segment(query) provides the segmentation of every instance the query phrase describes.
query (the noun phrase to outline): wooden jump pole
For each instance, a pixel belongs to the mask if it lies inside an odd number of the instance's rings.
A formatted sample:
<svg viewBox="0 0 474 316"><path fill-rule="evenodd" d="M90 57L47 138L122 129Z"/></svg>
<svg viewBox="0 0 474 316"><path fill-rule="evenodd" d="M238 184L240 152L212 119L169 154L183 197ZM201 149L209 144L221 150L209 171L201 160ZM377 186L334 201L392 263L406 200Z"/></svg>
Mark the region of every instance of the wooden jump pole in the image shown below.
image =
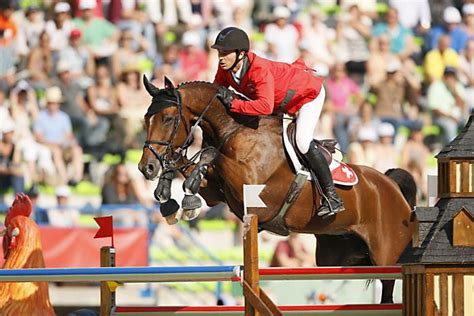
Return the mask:
<svg viewBox="0 0 474 316"><path fill-rule="evenodd" d="M278 308L260 287L259 284L259 271L258 240L258 217L254 214L249 214L244 216L244 234L243 238L244 274L242 284L245 302L245 316L263 316L282 315Z"/></svg>
<svg viewBox="0 0 474 316"><path fill-rule="evenodd" d="M111 286L112 282L104 281L100 281L100 316L110 316L113 308L116 304L115 286ZM115 259L116 253L115 248L109 246L105 246L100 248L100 255L101 267L115 267Z"/></svg>

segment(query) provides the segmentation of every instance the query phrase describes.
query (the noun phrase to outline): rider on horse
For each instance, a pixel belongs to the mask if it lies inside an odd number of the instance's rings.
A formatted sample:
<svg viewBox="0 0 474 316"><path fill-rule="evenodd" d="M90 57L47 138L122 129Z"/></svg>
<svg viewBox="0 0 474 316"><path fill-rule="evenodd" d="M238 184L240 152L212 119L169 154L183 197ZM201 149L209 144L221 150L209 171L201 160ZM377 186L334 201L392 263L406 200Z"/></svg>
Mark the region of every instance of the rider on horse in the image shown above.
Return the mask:
<svg viewBox="0 0 474 316"><path fill-rule="evenodd" d="M249 38L243 30L235 27L227 27L219 33L212 48L218 49L219 65L218 70L215 76L214 83L220 85L217 95L224 105L229 111L247 115L269 115L275 112L284 112L297 117L296 122L296 144L319 181L326 199L324 199L318 213L319 217L343 211L345 206L336 191L329 167L321 150L313 141L313 135L324 103L325 95L322 79L312 74L313 70L307 67L302 60L297 60L293 64L271 61L258 56L254 53L249 51ZM230 86L251 99L249 100L237 99L232 91L226 88Z"/></svg>

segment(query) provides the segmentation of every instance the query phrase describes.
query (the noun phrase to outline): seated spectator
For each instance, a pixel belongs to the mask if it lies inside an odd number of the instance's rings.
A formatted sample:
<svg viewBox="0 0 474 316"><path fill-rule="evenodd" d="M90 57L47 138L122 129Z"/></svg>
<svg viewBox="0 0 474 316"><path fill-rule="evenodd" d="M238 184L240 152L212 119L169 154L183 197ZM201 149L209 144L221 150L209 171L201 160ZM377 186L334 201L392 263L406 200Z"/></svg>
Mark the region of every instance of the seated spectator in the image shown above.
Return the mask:
<svg viewBox="0 0 474 316"><path fill-rule="evenodd" d="M413 36L411 31L402 25L399 21L398 16L398 12L395 8L391 7L386 14L384 22L377 23L374 27L372 31L372 35L377 38L383 34L385 34L389 37L390 41L390 51L398 56L402 60L411 56L414 51L414 41Z"/></svg>
<svg viewBox="0 0 474 316"><path fill-rule="evenodd" d="M143 117L150 103L150 95L145 90L141 80L140 73L136 65L130 64L125 67L121 76L121 80L117 85L117 92L119 108L119 115L124 122L126 134L123 142L127 148L136 148L141 145L137 145L137 135L143 131Z"/></svg>
<svg viewBox="0 0 474 316"><path fill-rule="evenodd" d="M346 62L346 68L350 76L352 77L360 83L367 68L366 64L369 59L369 51L367 42L370 38L371 34L372 22L370 18L362 14L362 13L357 5L351 5L347 14L343 14L338 18L336 26L336 41L335 45L336 49L335 53L338 59Z"/></svg>
<svg viewBox="0 0 474 316"><path fill-rule="evenodd" d="M47 147L40 144L35 140L32 131L33 123L38 116L39 111L35 92L32 88L26 81L23 80L18 82L16 86L10 91L10 99L11 115L16 127L15 136L15 141L22 154L22 159L27 163L28 169L28 177L27 181L37 183L41 181L45 181L54 174L55 170L51 156L51 152Z"/></svg>
<svg viewBox="0 0 474 316"><path fill-rule="evenodd" d="M114 220L117 220L121 225L132 226L138 225L143 226L147 226L147 217L146 212L142 209L134 209L138 203L144 207L150 205L143 195L142 197L143 191L140 190L138 183L131 178L129 173L125 164L121 163L111 167L107 173L102 190L102 205L114 205L114 210L109 211L114 215Z"/></svg>
<svg viewBox="0 0 474 316"><path fill-rule="evenodd" d="M410 172L414 177L420 194L422 198L427 198L427 159L431 154L428 148L424 143L424 136L422 130L423 125L419 123L414 125L413 125L410 131L410 135L408 140L403 147L401 151L401 156L400 167Z"/></svg>
<svg viewBox="0 0 474 316"><path fill-rule="evenodd" d="M74 27L71 20L70 13L70 7L69 3L65 2L57 2L54 7L54 14L53 19L46 22L45 31L50 35L51 41L51 46L52 50L58 52L66 48L68 45L70 34ZM70 62L74 62L72 59Z"/></svg>
<svg viewBox="0 0 474 316"><path fill-rule="evenodd" d="M303 38L301 43L301 47L305 43L304 47L309 52L310 52L314 59L310 66L318 70L322 68L328 69L334 65L335 61L335 57L330 50L331 48L331 44L335 38L335 31L324 24L323 15L318 9L312 9L309 13L310 19L309 23L303 29Z"/></svg>
<svg viewBox="0 0 474 316"><path fill-rule="evenodd" d="M156 59L155 62L154 76L155 80L163 82L154 82L155 85L159 87L164 85L163 79L165 75L169 77L174 82L183 82L185 77L186 76L179 58L179 49L178 45L173 43L166 46L164 49L163 55Z"/></svg>
<svg viewBox="0 0 474 316"><path fill-rule="evenodd" d="M468 36L469 39L472 40L474 39L474 3L465 3L463 6L462 10L464 17L465 21L462 27Z"/></svg>
<svg viewBox="0 0 474 316"><path fill-rule="evenodd" d="M286 240L282 240L277 243L273 256L270 263L270 267L315 267L315 256L306 250L305 246L299 234L292 232Z"/></svg>
<svg viewBox="0 0 474 316"><path fill-rule="evenodd" d="M17 40L18 50L22 55L26 56L31 48L37 47L39 44L39 40L40 34L44 31L45 27L45 23L43 15L38 5L29 5L25 10L25 17L20 24L20 28Z"/></svg>
<svg viewBox="0 0 474 316"><path fill-rule="evenodd" d="M377 99L374 109L376 116L380 118L381 121L391 123L394 127L396 134L400 126L410 126L411 120L406 117L405 110L405 105L410 90L418 90L420 87L418 82L410 77L407 77L407 73L401 71L402 64L396 60L392 60L386 66L386 78L378 84L371 87L371 91L376 95ZM410 106L415 106L415 104Z"/></svg>
<svg viewBox="0 0 474 316"><path fill-rule="evenodd" d="M2 121L2 137L0 141L0 191L2 193L11 187L14 191L16 193L24 191L24 177L21 164L21 154L18 147L14 144L14 133L15 127L13 121L9 120Z"/></svg>
<svg viewBox="0 0 474 316"><path fill-rule="evenodd" d="M96 7L96 0L81 0L79 4L79 8L81 11L81 16L73 20L73 22L83 35L83 42L96 58L109 57L113 54L117 47L116 43L118 39L119 33L117 29L113 24L102 18L95 17L93 11Z"/></svg>
<svg viewBox="0 0 474 316"><path fill-rule="evenodd" d="M427 94L428 102L428 107L432 110L433 123L441 128L443 135L443 143L447 144L457 136L458 128L463 124L466 117L462 115L465 109L465 89L461 83L457 80L457 72L455 68L447 67L446 66L442 80L435 81L429 86Z"/></svg>
<svg viewBox="0 0 474 316"><path fill-rule="evenodd" d="M59 51L58 58L59 62L63 61L67 61L67 65L72 79L79 84L81 88L85 88L92 84L91 78L94 74L95 68L95 62L94 57L85 45L81 44L82 34L79 29L72 29L68 37L69 41L67 45Z"/></svg>
<svg viewBox="0 0 474 316"><path fill-rule="evenodd" d="M388 63L395 61L400 61L399 57L394 54L390 51L390 38L385 34L383 34L377 38L372 46L369 60L367 62L367 76L366 80L369 85L372 86L376 85L385 80L386 76L386 67Z"/></svg>
<svg viewBox="0 0 474 316"><path fill-rule="evenodd" d="M454 49L450 48L450 37L445 34L439 37L438 44L437 48L435 48L427 53L425 57L424 64L425 75L428 82L432 82L436 80L440 80L443 75L445 67L451 67L458 68L460 64L460 60L458 54Z"/></svg>
<svg viewBox="0 0 474 316"><path fill-rule="evenodd" d="M357 135L357 141L351 143L348 150L347 157L347 162L354 164L367 166L371 167L375 167L375 161L381 157L376 157L376 144L378 140L376 129L369 127L363 127L358 130Z"/></svg>
<svg viewBox="0 0 474 316"><path fill-rule="evenodd" d="M50 38L49 34L45 30L40 34L38 46L32 49L29 54L27 60L26 68L29 74L29 79L35 87L46 88L50 82L50 78L52 77L54 69L53 66L54 65L53 54L50 43Z"/></svg>
<svg viewBox="0 0 474 316"><path fill-rule="evenodd" d="M395 130L393 126L389 123L381 123L378 127L378 133L379 141L375 147L375 155L379 158L375 160L374 164L374 168L382 173L384 173L389 169L398 167L398 163L399 153L393 142L395 134Z"/></svg>
<svg viewBox="0 0 474 316"><path fill-rule="evenodd" d="M70 190L68 186L58 186L55 193L57 203L56 207L48 209L47 214L49 221L49 225L56 227L78 227L80 224L80 213L78 209L69 205Z"/></svg>
<svg viewBox="0 0 474 316"><path fill-rule="evenodd" d="M377 130L380 123L380 119L374 115L374 109L372 105L365 99L359 107L358 115L351 117L349 121L348 130L350 137L351 142L357 141L357 136L360 129L365 128L369 128L375 130Z"/></svg>
<svg viewBox="0 0 474 316"><path fill-rule="evenodd" d="M178 58L181 66L185 71L185 75L184 80L187 81L202 80L206 79L207 71L207 63L208 61L206 52L202 48L202 44L198 32L188 31L183 34L182 40L183 50L179 52Z"/></svg>
<svg viewBox="0 0 474 316"><path fill-rule="evenodd" d="M126 66L131 64L138 65L144 60L147 59L144 52L148 49L148 44L146 40L142 35L138 35L134 34L131 30L126 29L121 32L121 36L119 42L119 46L112 56L112 67L114 78L119 79L121 74Z"/></svg>
<svg viewBox="0 0 474 316"><path fill-rule="evenodd" d="M468 39L468 35L465 32L460 26L460 24L462 21L461 15L457 8L450 6L444 9L443 13L443 17L444 25L436 26L431 30L431 39L429 49L433 49L437 46L439 37L444 34L448 35L450 38L450 47L459 53L463 50L465 46Z"/></svg>
<svg viewBox="0 0 474 316"><path fill-rule="evenodd" d="M68 115L59 109L63 98L59 87L51 87L46 92L46 101L47 105L46 109L40 112L37 119L34 123L34 132L36 140L40 143L48 147L52 152L56 170L59 176L59 182L63 184L67 183L74 184L78 183L82 179L83 173L83 169L82 150L72 132L72 126L71 121ZM70 178L67 173L66 164L69 160L73 166L73 174Z"/></svg>
<svg viewBox="0 0 474 316"><path fill-rule="evenodd" d="M346 152L349 144L349 136L347 131L348 119L358 112L355 104L360 104L361 99L359 86L351 79L347 76L344 64L338 62L331 71L329 79L327 81L327 88L328 98L332 105L333 109L335 112L335 121L334 132L343 152Z"/></svg>
<svg viewBox="0 0 474 316"><path fill-rule="evenodd" d="M299 36L298 31L294 25L288 22L291 14L290 10L284 6L277 6L273 12L274 22L267 25L265 29L265 39L268 44L268 57L273 60L291 63L298 58Z"/></svg>
<svg viewBox="0 0 474 316"><path fill-rule="evenodd" d="M460 57L460 69L459 67L460 75L460 79L462 83L466 86L466 93L467 111L470 112L474 109L474 38L468 41L462 55ZM474 9L474 3L473 5L473 11ZM473 21L474 19L474 13L473 15Z"/></svg>

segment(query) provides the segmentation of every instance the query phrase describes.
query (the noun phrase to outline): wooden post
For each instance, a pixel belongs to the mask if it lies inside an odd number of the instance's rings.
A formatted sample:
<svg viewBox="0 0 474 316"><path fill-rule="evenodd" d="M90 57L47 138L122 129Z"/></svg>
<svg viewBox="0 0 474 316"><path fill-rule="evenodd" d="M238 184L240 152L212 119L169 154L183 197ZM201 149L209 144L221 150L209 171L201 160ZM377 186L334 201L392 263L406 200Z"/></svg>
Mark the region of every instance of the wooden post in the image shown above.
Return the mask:
<svg viewBox="0 0 474 316"><path fill-rule="evenodd" d="M245 316L280 316L282 314L264 291L259 287L259 267L258 244L258 218L256 214L244 215L244 244L244 278L242 283L245 303Z"/></svg>
<svg viewBox="0 0 474 316"><path fill-rule="evenodd" d="M110 316L113 307L115 307L116 302L115 293L115 289L113 292L110 288L107 281L101 281L100 284L100 316ZM101 248L100 255L101 267L115 267L115 248L109 246L105 246Z"/></svg>
<svg viewBox="0 0 474 316"><path fill-rule="evenodd" d="M453 315L456 316L463 316L464 314L464 275L461 273L455 273L453 276L453 289L452 293L453 307Z"/></svg>
<svg viewBox="0 0 474 316"><path fill-rule="evenodd" d="M435 309L434 288L434 274L430 273L426 273L425 278L425 285L424 283L425 289L425 299L423 315L435 315Z"/></svg>

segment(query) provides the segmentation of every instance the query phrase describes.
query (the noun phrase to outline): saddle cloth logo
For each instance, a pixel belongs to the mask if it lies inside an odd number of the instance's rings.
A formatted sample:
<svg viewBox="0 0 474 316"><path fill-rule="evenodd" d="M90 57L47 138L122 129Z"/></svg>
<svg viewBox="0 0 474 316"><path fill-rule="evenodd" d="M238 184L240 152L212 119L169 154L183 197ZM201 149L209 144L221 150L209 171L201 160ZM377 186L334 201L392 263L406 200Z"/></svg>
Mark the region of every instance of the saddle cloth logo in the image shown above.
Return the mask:
<svg viewBox="0 0 474 316"><path fill-rule="evenodd" d="M352 186L358 183L358 179L357 175L352 168L345 163L337 160L333 157L332 161L329 167L331 171L332 177L335 184L347 186ZM293 166L295 173L304 168L299 160L295 151L288 137L287 129L289 124L291 123L291 119L283 119L283 141L285 150L290 158L291 165ZM311 176L312 175L308 176L308 180L311 180Z"/></svg>

